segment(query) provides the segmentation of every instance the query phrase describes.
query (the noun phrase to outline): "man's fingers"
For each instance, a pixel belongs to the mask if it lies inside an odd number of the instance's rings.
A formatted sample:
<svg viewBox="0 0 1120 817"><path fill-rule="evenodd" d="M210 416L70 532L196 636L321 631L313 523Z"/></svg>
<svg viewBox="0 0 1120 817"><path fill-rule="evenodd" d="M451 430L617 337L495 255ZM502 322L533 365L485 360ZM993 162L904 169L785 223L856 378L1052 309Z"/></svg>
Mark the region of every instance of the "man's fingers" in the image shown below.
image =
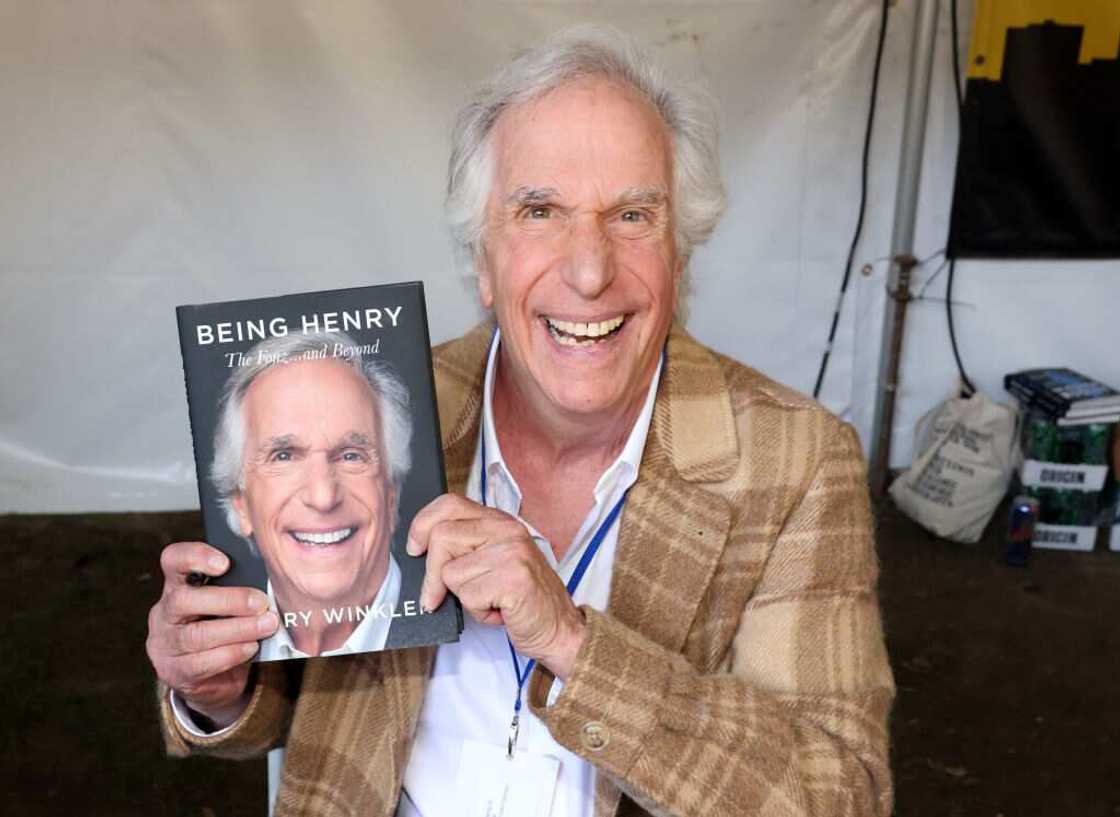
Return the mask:
<svg viewBox="0 0 1120 817"><path fill-rule="evenodd" d="M432 530L429 537L429 558L438 550L448 551L456 558L489 545L513 540L528 534L523 525L512 518L503 515L503 518L479 518L442 520Z"/></svg>
<svg viewBox="0 0 1120 817"><path fill-rule="evenodd" d="M481 557L483 552L491 549L483 547L482 551L469 549L454 556L444 556L449 552L437 549L429 554L426 575L421 589L420 604L424 610L436 610L444 599L449 589L458 595L458 587L467 581L492 570L492 560Z"/></svg>
<svg viewBox="0 0 1120 817"><path fill-rule="evenodd" d="M500 610L491 609L488 613L476 620L485 625L504 625L504 619Z"/></svg>
<svg viewBox="0 0 1120 817"><path fill-rule="evenodd" d="M448 562L443 566L442 577L444 585L456 595L472 616L483 623L492 623L496 613L515 600L533 581L533 572L522 546L531 549L534 556L539 555L534 546L519 542L503 542L484 547Z"/></svg>
<svg viewBox="0 0 1120 817"><path fill-rule="evenodd" d="M406 548L409 555L418 556L428 551L432 530L440 523L453 520L478 518L495 512L478 503L455 494L448 493L438 497L418 512L414 518L410 527Z"/></svg>
<svg viewBox="0 0 1120 817"><path fill-rule="evenodd" d="M421 588L419 603L422 611L433 612L438 609L446 597L447 593L447 588L440 577L440 573L432 569L432 558L429 558L428 564Z"/></svg>
<svg viewBox="0 0 1120 817"><path fill-rule="evenodd" d="M221 646L253 643L274 633L279 625L279 618L275 613L267 612L259 616L251 617L244 616L232 618L206 619L194 621L176 628L176 654L181 655L204 652Z"/></svg>
<svg viewBox="0 0 1120 817"><path fill-rule="evenodd" d="M431 529L424 582L421 589L420 604L423 610L432 611L438 608L446 596L447 589L442 578L444 566L447 562L471 552L478 544L478 537L463 530L465 526L471 526L471 522L462 520L444 520L439 522Z"/></svg>
<svg viewBox="0 0 1120 817"><path fill-rule="evenodd" d="M166 546L161 554L161 567L167 583L181 584L186 582L191 573L200 573L211 576L220 576L229 569L229 560L222 552L203 542L179 542Z"/></svg>
<svg viewBox="0 0 1120 817"><path fill-rule="evenodd" d="M268 606L267 596L259 590L246 587L219 587L215 586L193 587L183 585L168 592L164 600L164 613L166 620L173 624L181 624L203 616L218 616L222 617L253 616L264 612Z"/></svg>
<svg viewBox="0 0 1120 817"><path fill-rule="evenodd" d="M420 598L422 609L436 610L446 597L447 588L442 578L444 565L483 546L528 535L526 529L514 517L454 494L444 494L431 502L416 515L410 528L407 549L412 556L427 553L426 572Z"/></svg>
<svg viewBox="0 0 1120 817"><path fill-rule="evenodd" d="M442 582L452 592L459 596L459 588L467 583L500 569L510 556L508 549L499 544L493 544L473 551L444 563L440 576Z"/></svg>
<svg viewBox="0 0 1120 817"><path fill-rule="evenodd" d="M426 571L420 599L421 607L426 610L435 610L442 602L448 591L442 575L446 564L474 552L480 548L503 541L507 541L526 534L524 527L512 517L502 514L498 517L442 520L430 529Z"/></svg>
<svg viewBox="0 0 1120 817"><path fill-rule="evenodd" d="M466 613L481 623L495 623L495 618L502 618L498 596L500 589L497 585L495 571L488 566L470 577L460 584L455 584L455 592Z"/></svg>
<svg viewBox="0 0 1120 817"><path fill-rule="evenodd" d="M258 644L253 642L219 646L208 650L175 657L169 661L174 679L170 684L173 688L183 690L188 696L199 685L212 678L249 661L257 652Z"/></svg>

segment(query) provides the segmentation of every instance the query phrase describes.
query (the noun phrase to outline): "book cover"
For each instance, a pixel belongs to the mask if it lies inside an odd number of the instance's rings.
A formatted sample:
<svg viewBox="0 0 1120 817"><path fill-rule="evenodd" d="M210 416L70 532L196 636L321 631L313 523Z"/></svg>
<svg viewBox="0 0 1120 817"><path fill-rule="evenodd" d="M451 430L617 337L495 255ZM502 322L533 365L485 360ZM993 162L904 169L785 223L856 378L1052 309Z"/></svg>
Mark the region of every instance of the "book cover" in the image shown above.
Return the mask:
<svg viewBox="0 0 1120 817"><path fill-rule="evenodd" d="M1110 397L1102 397L1074 402L1067 413L1068 417L1078 417L1120 411L1120 395Z"/></svg>
<svg viewBox="0 0 1120 817"><path fill-rule="evenodd" d="M231 568L216 584L257 587L267 594L282 623L276 634L263 640L256 660L264 661L401 648L455 641L462 629L462 609L451 595L435 612L422 611L418 601L426 560L406 555L405 538L414 515L446 489L422 283L405 283L177 307L177 317L206 541L230 557Z"/></svg>
<svg viewBox="0 0 1120 817"><path fill-rule="evenodd" d="M1062 416L1063 406L1042 393L1032 391L1017 381L1005 379L1005 390L1019 401L1024 408L1043 413L1052 419Z"/></svg>
<svg viewBox="0 0 1120 817"><path fill-rule="evenodd" d="M1056 394L1044 389L1037 381L1023 377L1023 373L1015 373L1004 376L1004 389L1017 398L1024 404L1044 412L1054 417L1062 416L1069 407L1069 402Z"/></svg>
<svg viewBox="0 0 1120 817"><path fill-rule="evenodd" d="M1059 415L1071 410L1082 411L1120 405L1120 392L1100 382L1067 368L1044 368L1021 371L1005 377L1005 385L1015 383L1058 409Z"/></svg>

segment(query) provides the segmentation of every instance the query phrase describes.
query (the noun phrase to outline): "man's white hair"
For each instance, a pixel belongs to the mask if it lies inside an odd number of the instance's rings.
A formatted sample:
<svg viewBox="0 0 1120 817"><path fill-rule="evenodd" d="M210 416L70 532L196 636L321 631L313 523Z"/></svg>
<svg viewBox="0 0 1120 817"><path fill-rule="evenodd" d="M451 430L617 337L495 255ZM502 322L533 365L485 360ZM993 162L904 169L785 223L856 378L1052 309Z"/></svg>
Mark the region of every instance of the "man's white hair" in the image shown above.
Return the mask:
<svg viewBox="0 0 1120 817"><path fill-rule="evenodd" d="M248 389L261 374L275 366L297 361L306 353L318 353L324 348L352 348L357 344L347 335L339 331L313 334L293 334L265 339L245 353L244 359L251 361L248 365L236 367L223 389L214 441L215 445L210 477L226 515L227 524L237 535L242 535L239 515L233 504L234 494L244 490L244 468L243 453L245 433L242 405ZM387 362L377 359L366 360L357 354L326 358L349 366L362 376L372 389L380 420L380 447L396 497L390 516L393 530L397 526L400 489L411 468L412 421L409 392L403 382ZM257 547L251 537L244 537L254 555Z"/></svg>
<svg viewBox="0 0 1120 817"><path fill-rule="evenodd" d="M582 25L562 31L507 64L479 88L459 114L453 132L445 205L445 214L458 250L476 264L480 262L486 205L493 181L494 162L492 140L493 129L501 114L510 107L532 101L568 82L588 77L598 77L630 85L654 106L666 126L671 141L673 180L671 199L677 249L686 266L694 247L708 239L726 207L726 195L719 168L717 115L711 95L699 86L670 83L656 64L625 35L611 27Z"/></svg>

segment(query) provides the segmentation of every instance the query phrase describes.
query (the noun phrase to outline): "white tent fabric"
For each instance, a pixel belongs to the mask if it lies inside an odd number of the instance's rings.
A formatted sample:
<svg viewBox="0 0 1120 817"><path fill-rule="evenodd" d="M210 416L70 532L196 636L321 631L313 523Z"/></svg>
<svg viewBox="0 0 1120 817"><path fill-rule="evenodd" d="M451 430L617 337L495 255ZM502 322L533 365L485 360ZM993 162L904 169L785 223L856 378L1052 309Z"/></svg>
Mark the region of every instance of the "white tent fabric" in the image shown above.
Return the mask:
<svg viewBox="0 0 1120 817"><path fill-rule="evenodd" d="M572 22L602 20L630 32L672 71L705 78L722 104L724 169L732 204L713 241L694 256L689 328L702 340L801 390L812 389L856 213L859 163L880 4L877 0L750 2L397 2L393 0L262 0L168 3L149 0L0 2L0 171L5 194L0 201L0 513L197 508L193 462L173 311L175 305L402 280L424 280L434 343L458 335L481 316L469 282L455 266L440 216L450 122L471 85L515 51ZM959 332L971 375L996 396L1002 372L1028 364L1067 363L1120 383L1110 292L1116 264L958 264ZM822 399L855 424L867 442L873 411L886 267L878 262L872 277L854 276ZM874 143L868 216L856 266L886 254L889 243L913 4L893 7ZM952 388L954 377L940 310L920 303L908 330L893 463L907 462L912 421ZM946 54L940 53L927 148L918 255L943 245L956 150ZM1073 283L1085 296L1076 320L1055 327L1052 340L1029 324L1051 313Z"/></svg>

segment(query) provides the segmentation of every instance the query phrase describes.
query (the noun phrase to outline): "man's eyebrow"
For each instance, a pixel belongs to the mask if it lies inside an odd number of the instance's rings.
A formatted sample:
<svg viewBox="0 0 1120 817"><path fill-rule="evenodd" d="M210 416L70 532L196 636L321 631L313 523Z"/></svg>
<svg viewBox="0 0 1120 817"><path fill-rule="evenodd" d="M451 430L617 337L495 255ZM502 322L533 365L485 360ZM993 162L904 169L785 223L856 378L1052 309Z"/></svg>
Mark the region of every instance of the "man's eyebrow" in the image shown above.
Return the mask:
<svg viewBox="0 0 1120 817"><path fill-rule="evenodd" d="M615 206L633 205L658 206L665 204L668 199L668 193L663 185L654 185L647 187L634 187L625 189L617 196ZM517 207L544 204L554 201L558 196L558 191L554 188L549 187L539 188L523 186L518 188L506 197L507 204Z"/></svg>
<svg viewBox="0 0 1120 817"><path fill-rule="evenodd" d="M265 440L258 448L258 453L264 453L280 449L293 447L297 445L298 441L294 434L286 434L271 437Z"/></svg>
<svg viewBox="0 0 1120 817"><path fill-rule="evenodd" d="M666 190L661 184L648 187L637 187L629 188L621 192L617 199L617 206L629 204L634 205L656 206L664 204L669 198Z"/></svg>
<svg viewBox="0 0 1120 817"><path fill-rule="evenodd" d="M340 447L353 447L367 449L371 449L375 447L375 443L371 437L365 433L354 431L350 431L341 438L340 443Z"/></svg>
<svg viewBox="0 0 1120 817"><path fill-rule="evenodd" d="M538 205L555 200L558 196L558 190L549 187L539 188L521 186L516 189L506 197L506 204L513 206L519 206Z"/></svg>

